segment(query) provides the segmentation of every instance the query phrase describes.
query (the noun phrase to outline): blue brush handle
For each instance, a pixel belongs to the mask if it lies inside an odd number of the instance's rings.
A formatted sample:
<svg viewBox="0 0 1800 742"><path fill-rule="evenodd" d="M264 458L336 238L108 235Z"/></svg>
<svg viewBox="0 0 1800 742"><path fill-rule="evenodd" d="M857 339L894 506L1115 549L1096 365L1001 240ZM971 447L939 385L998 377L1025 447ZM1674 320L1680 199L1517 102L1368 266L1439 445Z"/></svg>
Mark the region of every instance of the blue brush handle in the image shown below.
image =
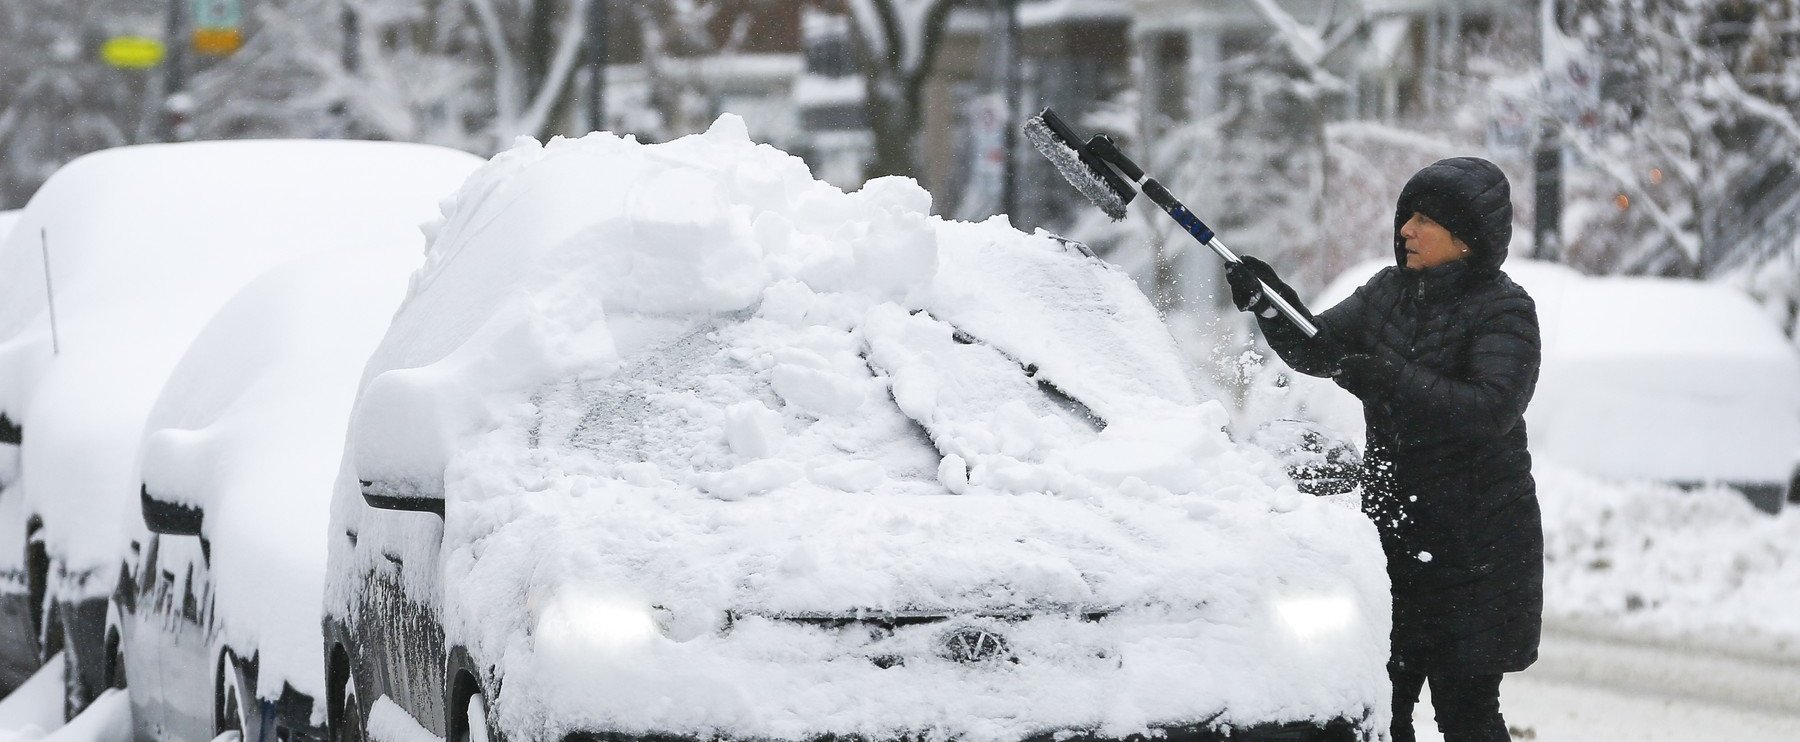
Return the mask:
<svg viewBox="0 0 1800 742"><path fill-rule="evenodd" d="M1236 264L1241 262L1236 254L1223 245L1217 238L1216 233L1174 197L1167 189L1154 179L1146 179L1139 187L1142 192L1167 213L1193 237L1229 263ZM1314 337L1320 332L1314 323L1265 282L1260 281L1265 298L1307 337Z"/></svg>

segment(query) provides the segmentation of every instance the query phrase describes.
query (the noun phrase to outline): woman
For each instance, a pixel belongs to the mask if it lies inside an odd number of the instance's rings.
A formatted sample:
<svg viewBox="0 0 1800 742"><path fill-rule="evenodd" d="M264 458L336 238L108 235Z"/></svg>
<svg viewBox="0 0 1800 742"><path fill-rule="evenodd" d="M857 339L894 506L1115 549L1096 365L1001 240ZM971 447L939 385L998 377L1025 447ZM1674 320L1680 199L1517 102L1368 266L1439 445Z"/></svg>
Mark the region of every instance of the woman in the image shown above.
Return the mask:
<svg viewBox="0 0 1800 742"><path fill-rule="evenodd" d="M1497 704L1502 673L1521 671L1535 661L1541 621L1543 541L1523 415L1537 379L1541 346L1533 300L1500 270L1511 234L1510 188L1504 174L1489 161L1467 157L1442 160L1418 172L1401 191L1395 218L1395 261L1344 301L1314 318L1321 333L1308 339L1273 310L1257 282L1259 278L1299 308L1298 298L1265 264L1250 257L1227 270L1237 307L1255 313L1269 343L1296 371L1331 378L1363 403L1367 425L1363 509L1378 527L1392 584L1393 618L1389 671L1393 686L1393 741L1414 741L1411 716L1422 686L1429 681L1438 725L1447 742L1503 742L1509 735Z"/></svg>

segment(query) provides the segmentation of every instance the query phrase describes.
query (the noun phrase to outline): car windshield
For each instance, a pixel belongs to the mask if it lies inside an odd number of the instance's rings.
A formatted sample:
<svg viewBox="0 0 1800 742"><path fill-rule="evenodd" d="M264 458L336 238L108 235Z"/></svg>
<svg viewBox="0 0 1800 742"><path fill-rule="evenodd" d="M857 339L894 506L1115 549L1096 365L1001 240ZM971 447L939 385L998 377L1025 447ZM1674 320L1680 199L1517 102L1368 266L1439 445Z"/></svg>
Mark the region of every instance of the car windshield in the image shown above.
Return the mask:
<svg viewBox="0 0 1800 742"><path fill-rule="evenodd" d="M790 461L843 490L943 493L940 470L946 457L967 463L986 453L1004 453L1024 463L1039 463L1051 452L1090 443L1106 425L1100 417L1024 363L924 312L894 313L853 333L826 333L815 327L799 330L754 317L730 316L700 322L637 354L615 372L601 379L568 381L545 388L534 399L538 421L530 432L530 446L583 454L614 473L622 466L666 476L693 471L704 490L708 479L762 459Z"/></svg>

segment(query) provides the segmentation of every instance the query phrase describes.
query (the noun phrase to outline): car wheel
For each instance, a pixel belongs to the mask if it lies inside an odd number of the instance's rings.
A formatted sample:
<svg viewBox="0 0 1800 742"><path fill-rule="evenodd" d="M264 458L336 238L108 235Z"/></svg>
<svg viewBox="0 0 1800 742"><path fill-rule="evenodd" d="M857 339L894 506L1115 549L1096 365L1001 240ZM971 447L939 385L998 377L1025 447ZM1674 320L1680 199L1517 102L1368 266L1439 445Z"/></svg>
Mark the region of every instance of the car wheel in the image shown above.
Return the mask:
<svg viewBox="0 0 1800 742"><path fill-rule="evenodd" d="M44 623L39 645L47 651L45 663L60 655L62 663L62 684L63 718L65 722L73 719L76 713L85 705L76 660L73 652L66 651L67 643L66 633L60 619L60 613L53 604L45 606Z"/></svg>
<svg viewBox="0 0 1800 742"><path fill-rule="evenodd" d="M215 742L235 742L242 739L247 726L245 716L246 708L240 694L239 673L235 656L228 651L221 657L215 695Z"/></svg>
<svg viewBox="0 0 1800 742"><path fill-rule="evenodd" d="M464 709L464 718L455 742L492 742L492 738L485 697L479 690L471 694Z"/></svg>
<svg viewBox="0 0 1800 742"><path fill-rule="evenodd" d="M355 688L354 679L346 679L341 690L340 708L342 708L341 719L330 730L331 742L366 742L366 722Z"/></svg>
<svg viewBox="0 0 1800 742"><path fill-rule="evenodd" d="M107 656L104 676L107 688L123 689L127 687L126 667L124 660L121 640L118 634L109 632L107 643Z"/></svg>

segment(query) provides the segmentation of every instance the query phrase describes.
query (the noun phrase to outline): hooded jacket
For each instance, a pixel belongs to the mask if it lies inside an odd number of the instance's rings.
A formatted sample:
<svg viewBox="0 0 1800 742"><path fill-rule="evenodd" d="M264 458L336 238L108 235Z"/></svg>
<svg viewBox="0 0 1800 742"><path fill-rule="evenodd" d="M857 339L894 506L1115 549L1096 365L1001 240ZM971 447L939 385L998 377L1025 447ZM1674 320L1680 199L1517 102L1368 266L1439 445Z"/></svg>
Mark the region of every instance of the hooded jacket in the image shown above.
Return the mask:
<svg viewBox="0 0 1800 742"><path fill-rule="evenodd" d="M1510 189L1500 169L1483 159L1454 157L1422 169L1402 190L1395 216L1395 266L1383 269L1349 298L1316 317L1322 331L1348 351L1380 357L1393 372L1376 379L1337 380L1363 402L1367 427L1363 507L1380 531L1393 591L1392 661L1410 670L1432 674L1490 674L1523 670L1535 660L1542 620L1543 538L1523 416L1539 374L1540 342L1534 302L1501 271L1511 234ZM1431 269L1409 270L1400 229L1415 211L1428 215L1470 247L1469 257ZM1270 343L1297 371L1328 377L1335 371L1318 346L1278 319L1260 320Z"/></svg>

